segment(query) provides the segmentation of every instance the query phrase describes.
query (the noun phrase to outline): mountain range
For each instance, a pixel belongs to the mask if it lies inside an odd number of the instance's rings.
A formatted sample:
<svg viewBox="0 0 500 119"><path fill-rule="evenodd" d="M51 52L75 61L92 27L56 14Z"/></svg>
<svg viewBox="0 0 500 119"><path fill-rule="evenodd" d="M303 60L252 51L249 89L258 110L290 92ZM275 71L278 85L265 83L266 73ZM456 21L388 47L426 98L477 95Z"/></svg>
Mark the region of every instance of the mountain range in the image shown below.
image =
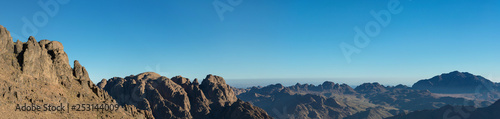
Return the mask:
<svg viewBox="0 0 500 119"><path fill-rule="evenodd" d="M103 79L97 86L90 79L87 71L78 61L74 61L74 66L70 67L68 57L61 43L56 41L42 40L38 41L33 37L29 37L27 42L18 41L14 43L10 34L4 27L0 25L0 103L0 115L4 118L202 118L206 119L215 118L219 119L236 118L249 119L260 118L264 119L271 118L265 111L246 102L239 100L231 89L220 76L209 75L200 85L196 79L192 83L187 79L180 77L175 77L171 79L150 72L124 78L113 78L108 81ZM56 111L41 109L37 111L37 107L44 107L53 106ZM79 111L70 105L78 105L84 109ZM109 105L113 105L113 110L108 110ZM101 109L98 108L97 104L101 104ZM108 105L102 108L104 104Z"/></svg>
<svg viewBox="0 0 500 119"><path fill-rule="evenodd" d="M210 74L199 82L198 79L191 80L181 76L169 78L153 72L145 72L140 74L101 80L97 85L91 81L85 67L76 61L70 66L68 57L61 42L56 41L42 40L38 41L33 37L29 37L27 42L18 41L14 42L9 32L0 24L0 115L4 118L161 118L230 119L234 118L251 119L289 118L350 119L380 119L384 118L397 119L428 118L432 119L451 118L498 118L500 110L500 83L493 82L481 76L465 72L454 71L418 81L410 87L405 85L385 86L375 82L362 84L354 88L346 84L342 84L326 81L320 85L302 84L297 84L290 86L284 86L280 84L272 84L264 87L258 86L247 88L235 88L228 85L223 77ZM99 110L75 111L69 106L78 104L100 104L117 105L116 110L110 111ZM67 105L63 111L21 111L21 104L25 110L30 106L42 105L61 106Z"/></svg>
<svg viewBox="0 0 500 119"><path fill-rule="evenodd" d="M457 89L461 87L468 87L463 84L468 84L476 90L479 84L479 87L492 86L494 89L496 84L480 76L476 76L466 72L453 71L449 73L445 73L432 78L419 81L410 87L404 85L390 86L384 86L378 83L365 83L360 85L353 89L349 86L345 84L339 84L327 81L320 85L302 84L298 84L286 87L280 84L275 84L262 87L254 87L246 89L232 89L239 92L238 97L266 110L272 116L278 118L331 118L335 119L344 118L366 118L375 119L386 118L397 115L406 114L410 112L429 109L437 109L452 105L458 105L474 107L485 107L491 105L495 101L499 99L497 90L479 90L472 94L470 91L464 90L445 91L445 89ZM434 84L431 86L421 86L426 84ZM456 82L447 84L447 82Z"/></svg>

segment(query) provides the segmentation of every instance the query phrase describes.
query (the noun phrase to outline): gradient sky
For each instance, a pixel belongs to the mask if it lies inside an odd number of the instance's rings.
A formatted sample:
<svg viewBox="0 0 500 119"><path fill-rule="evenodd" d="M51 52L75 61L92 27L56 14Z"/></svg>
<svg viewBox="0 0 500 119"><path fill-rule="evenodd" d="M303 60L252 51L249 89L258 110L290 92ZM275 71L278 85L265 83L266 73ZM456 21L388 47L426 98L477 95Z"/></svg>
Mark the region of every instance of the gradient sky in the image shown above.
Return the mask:
<svg viewBox="0 0 500 119"><path fill-rule="evenodd" d="M365 24L376 19L370 14L371 10L378 11L387 9L388 0L243 0L238 6L231 6L234 10L223 13L224 20L220 19L213 5L213 0L72 0L65 4L59 4L59 9L54 16L48 15L46 24L36 28L39 32L27 35L23 33L23 16L33 23L33 16L47 13L37 4L38 0L12 0L2 2L0 9L0 24L6 27L11 33L15 34L14 38L26 42L29 35L35 36L37 40L48 39L62 42L71 64L77 59L88 71L94 84L104 78L121 77L148 71L153 71L168 77L180 75L190 78L204 78L208 73L223 76L226 80L233 81L248 79L268 79L277 82L295 81L310 82L317 80L328 80L355 85L365 82L378 82L392 85L401 83L409 85L421 79L431 78L436 75L457 70L484 76L496 82L500 82L500 32L500 0L399 0L403 9L401 13L392 15L391 21L387 27L382 27L378 36L372 38L367 47L361 49L361 53L353 55L349 64L338 46L343 42L354 45L354 27L364 28ZM224 5L229 3L225 0L220 0ZM43 2L57 0L39 0ZM41 22L44 18L37 17Z"/></svg>

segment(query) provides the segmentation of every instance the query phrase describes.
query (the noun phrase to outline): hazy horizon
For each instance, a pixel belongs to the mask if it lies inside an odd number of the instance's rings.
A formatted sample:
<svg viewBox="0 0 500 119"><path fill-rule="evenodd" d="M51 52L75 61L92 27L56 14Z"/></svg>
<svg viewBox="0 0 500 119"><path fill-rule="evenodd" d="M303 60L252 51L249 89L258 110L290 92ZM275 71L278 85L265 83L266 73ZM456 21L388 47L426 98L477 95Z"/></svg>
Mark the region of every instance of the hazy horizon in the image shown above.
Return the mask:
<svg viewBox="0 0 500 119"><path fill-rule="evenodd" d="M481 1L453 0L440 1L428 0L395 0L373 1L367 0L345 1L330 1L244 0L240 3L234 3L207 1L176 1L172 0L150 1L113 0L105 1L89 0L85 1L65 0L30 1L26 0L9 1L1 8L0 23L9 30L14 38L26 42L29 35L39 40L46 39L58 41L62 43L72 65L74 60L78 60L87 70L93 82L98 83L102 78L122 77L152 71L168 77L180 75L193 79L203 79L208 73L224 77L229 83L245 79L259 80L276 79L268 82L275 82L286 79L299 79L332 80L336 83L345 83L349 85L357 85L367 82L378 82L382 84L412 84L417 81L453 71L469 72L476 75L480 75L494 82L500 82L500 62L497 61L500 57L496 51L500 51L500 21L500 1L491 0ZM233 10L222 12L217 10L217 6L229 5L222 8ZM368 37L369 42L359 42ZM357 28L366 35L360 35ZM391 18L384 17L388 14Z"/></svg>

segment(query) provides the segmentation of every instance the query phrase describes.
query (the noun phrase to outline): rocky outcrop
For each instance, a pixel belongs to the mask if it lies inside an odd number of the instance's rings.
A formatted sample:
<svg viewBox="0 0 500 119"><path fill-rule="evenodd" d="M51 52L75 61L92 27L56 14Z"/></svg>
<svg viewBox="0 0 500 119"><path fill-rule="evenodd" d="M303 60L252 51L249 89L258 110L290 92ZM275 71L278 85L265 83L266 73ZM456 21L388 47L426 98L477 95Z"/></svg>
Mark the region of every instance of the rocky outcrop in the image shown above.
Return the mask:
<svg viewBox="0 0 500 119"><path fill-rule="evenodd" d="M72 105L77 104L116 104L116 101L103 90L99 88L91 81L85 68L76 60L72 69L70 65L62 44L56 41L42 40L38 42L34 37L29 37L28 42L22 42L18 40L14 43L8 31L2 26L0 26L0 100L1 104L0 115L4 118L18 118L22 117L27 118L144 118L153 117L149 111L138 110L133 106L125 106L116 111L90 111L50 112L29 112L15 111L17 104L28 104L41 105L48 104L52 105L61 104L68 104Z"/></svg>
<svg viewBox="0 0 500 119"><path fill-rule="evenodd" d="M270 118L265 111L248 103L242 101L237 98L230 86L226 84L224 79L221 77L213 75L208 75L200 85L196 78L192 83L189 79L180 76L172 77L171 79L152 72L147 72L136 75L132 75L124 78L116 77L106 80L101 81L98 85L108 92L112 96L116 98L118 103L124 105L134 105L141 109L151 111L155 118L264 118L262 119Z"/></svg>
<svg viewBox="0 0 500 119"><path fill-rule="evenodd" d="M205 96L210 100L217 105L223 106L230 105L236 101L237 101L237 98L235 94L229 85L227 85L222 77L212 75L208 75L202 82L200 86L200 87L204 92Z"/></svg>
<svg viewBox="0 0 500 119"><path fill-rule="evenodd" d="M387 91L386 87L383 86L376 82L374 83L364 83L359 86L356 87L355 90L356 91L360 93L370 94L373 93L382 93Z"/></svg>

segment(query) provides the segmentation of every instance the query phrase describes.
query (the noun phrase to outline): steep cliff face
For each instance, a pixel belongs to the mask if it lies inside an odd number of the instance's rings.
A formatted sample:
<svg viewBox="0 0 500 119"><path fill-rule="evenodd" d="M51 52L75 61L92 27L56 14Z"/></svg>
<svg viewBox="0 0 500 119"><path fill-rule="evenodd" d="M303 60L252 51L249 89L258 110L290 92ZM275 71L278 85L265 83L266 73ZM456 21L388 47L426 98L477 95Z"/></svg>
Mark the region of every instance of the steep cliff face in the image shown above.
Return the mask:
<svg viewBox="0 0 500 119"><path fill-rule="evenodd" d="M123 78L117 77L101 81L98 85L110 93L110 95L116 98L119 104L135 105L140 109L153 111L154 117L159 118L215 118L219 119L230 118L257 118L261 119L271 118L265 111L248 103L242 101L237 98L230 86L226 84L224 79L221 77L213 75L208 75L200 85L196 78L192 83L186 78L179 76L174 77L170 79L168 78L152 72L146 72L134 76L134 75Z"/></svg>
<svg viewBox="0 0 500 119"><path fill-rule="evenodd" d="M73 69L69 64L68 58L61 43L56 41L42 40L38 42L34 37L29 37L27 42L18 41L14 43L10 34L3 26L0 26L0 98L1 105L0 114L4 118L17 118L21 117L30 118L125 118L146 118L148 114L151 118L150 112L138 110L131 106L126 106L121 108L117 111L105 112L107 111L81 111L77 112L73 111L67 112L31 112L15 111L17 105L30 104L40 105L49 104L53 105L64 104L116 104L115 100L103 90L99 88L91 81L85 68L77 60L74 63ZM66 110L69 110L67 106Z"/></svg>

